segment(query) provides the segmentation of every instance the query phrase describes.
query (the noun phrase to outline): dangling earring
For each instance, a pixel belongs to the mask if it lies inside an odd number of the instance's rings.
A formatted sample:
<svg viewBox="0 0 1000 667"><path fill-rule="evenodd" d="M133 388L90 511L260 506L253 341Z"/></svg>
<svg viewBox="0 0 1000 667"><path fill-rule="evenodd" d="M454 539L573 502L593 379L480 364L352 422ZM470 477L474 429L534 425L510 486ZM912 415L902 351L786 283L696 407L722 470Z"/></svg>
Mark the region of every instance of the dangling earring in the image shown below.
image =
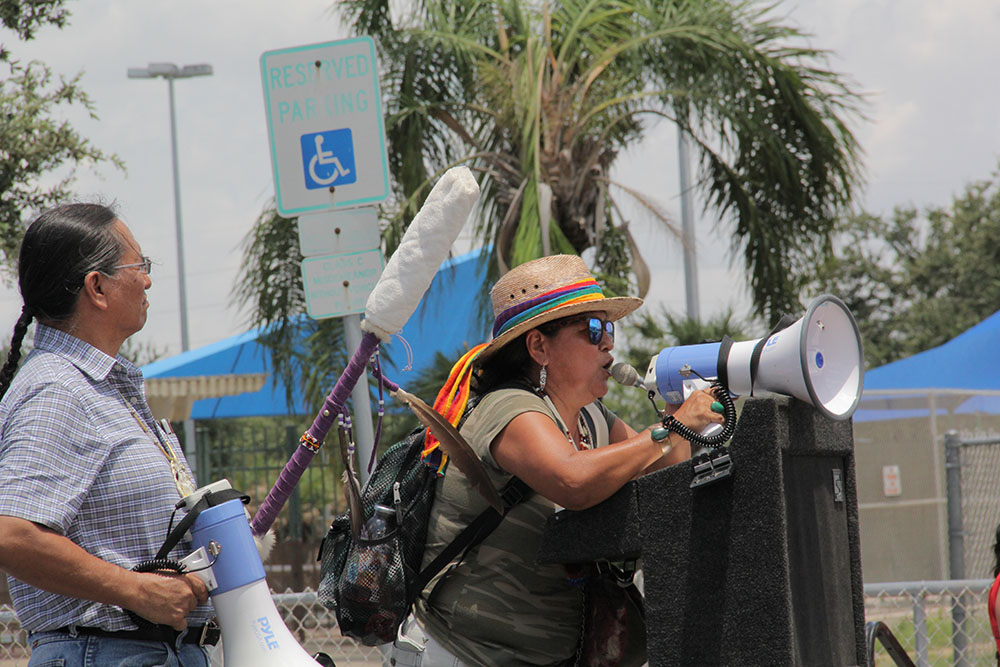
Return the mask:
<svg viewBox="0 0 1000 667"><path fill-rule="evenodd" d="M539 391L544 392L546 384L547 378L547 370L545 365L542 365L540 372L539 379Z"/></svg>

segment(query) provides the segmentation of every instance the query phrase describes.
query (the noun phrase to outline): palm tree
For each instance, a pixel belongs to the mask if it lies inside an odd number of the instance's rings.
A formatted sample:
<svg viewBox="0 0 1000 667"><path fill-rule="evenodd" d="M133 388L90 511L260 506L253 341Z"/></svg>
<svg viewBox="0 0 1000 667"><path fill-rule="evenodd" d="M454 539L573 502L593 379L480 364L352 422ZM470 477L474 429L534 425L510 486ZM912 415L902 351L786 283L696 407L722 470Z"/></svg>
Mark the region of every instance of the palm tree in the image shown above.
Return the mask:
<svg viewBox="0 0 1000 667"><path fill-rule="evenodd" d="M798 276L829 249L829 235L837 212L849 203L858 179L858 148L847 123L856 116L859 99L839 75L823 67L824 52L803 46L804 34L771 18L771 7L738 0L463 0L417 0L406 14L392 15L389 0L343 0L337 6L356 34L371 34L379 45L391 168L398 207L386 240L390 251L436 175L453 163L466 162L481 172L485 203L477 232L493 245L498 271L544 254L595 250L595 266L610 291L646 293L648 274L619 205L622 198L635 198L672 230L673 226L644 195L610 179L611 168L621 150L643 140L649 121L665 118L677 123L700 155L700 187L706 203L732 224L732 247L743 256L757 313L773 320L783 311L797 311Z"/></svg>
<svg viewBox="0 0 1000 667"><path fill-rule="evenodd" d="M476 233L494 249L493 275L529 259L552 253L593 251L593 266L608 292L646 294L650 275L631 235L620 203L631 197L669 228L677 231L649 197L611 179L612 166L621 151L643 140L650 123L666 119L679 125L699 156L703 201L731 226L733 254L742 254L757 314L773 321L783 312L799 312L798 290L810 266L830 250L829 237L837 213L848 204L859 179L858 148L849 127L861 100L840 76L824 67L824 52L802 45L804 34L773 19L771 8L740 0L414 0L408 4L381 0L341 0L336 8L357 35L371 35L378 44L393 198L384 208L386 249L390 254L438 175L452 165L466 163L479 173L484 196ZM278 224L272 211L264 211L247 243L238 299L253 308L253 325L284 321L301 306L301 287L283 279L298 274L295 240L276 242L275 234L294 234L294 226ZM395 16L389 6L409 8Z"/></svg>

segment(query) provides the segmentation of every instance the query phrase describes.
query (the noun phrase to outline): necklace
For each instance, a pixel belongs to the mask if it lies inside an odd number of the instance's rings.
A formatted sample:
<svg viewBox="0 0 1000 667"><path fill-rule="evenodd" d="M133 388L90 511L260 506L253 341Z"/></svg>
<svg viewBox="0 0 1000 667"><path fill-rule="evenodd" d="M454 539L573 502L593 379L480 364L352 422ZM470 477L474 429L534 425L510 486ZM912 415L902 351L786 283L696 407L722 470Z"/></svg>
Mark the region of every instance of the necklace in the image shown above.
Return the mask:
<svg viewBox="0 0 1000 667"><path fill-rule="evenodd" d="M165 441L160 435L158 429L151 432L145 421L134 407L116 387L119 394L131 415L143 431L154 443L167 460L169 464L176 488L182 498L192 494L197 490L196 484L169 446L169 441Z"/></svg>
<svg viewBox="0 0 1000 667"><path fill-rule="evenodd" d="M580 443L579 450L588 449L592 449L590 434L581 410L581 412L578 416L578 428L580 435ZM570 437L570 441L573 442L572 437ZM567 435L569 436L568 428L567 430Z"/></svg>
<svg viewBox="0 0 1000 667"><path fill-rule="evenodd" d="M592 448L590 432L581 410L578 414L578 430L580 434L580 441L579 446L575 441L568 427L564 425L553 403L547 394L543 394L542 397L556 417L556 422L571 445L578 451Z"/></svg>

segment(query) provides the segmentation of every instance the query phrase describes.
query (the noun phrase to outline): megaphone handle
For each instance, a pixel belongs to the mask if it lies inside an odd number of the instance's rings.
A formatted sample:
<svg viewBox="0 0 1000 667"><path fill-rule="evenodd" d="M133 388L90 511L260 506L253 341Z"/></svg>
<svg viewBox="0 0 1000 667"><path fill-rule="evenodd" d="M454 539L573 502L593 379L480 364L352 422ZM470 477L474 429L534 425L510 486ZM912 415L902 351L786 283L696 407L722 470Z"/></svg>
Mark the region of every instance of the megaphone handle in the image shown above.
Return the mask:
<svg viewBox="0 0 1000 667"><path fill-rule="evenodd" d="M730 439L735 431L737 419L733 400L728 390L719 381L712 381L711 386L723 389L716 392L716 399L723 404L724 425L721 432L714 435L708 436L696 432L675 418L671 414L664 417L662 421L663 427L678 433L682 437L690 442L714 448L720 447Z"/></svg>

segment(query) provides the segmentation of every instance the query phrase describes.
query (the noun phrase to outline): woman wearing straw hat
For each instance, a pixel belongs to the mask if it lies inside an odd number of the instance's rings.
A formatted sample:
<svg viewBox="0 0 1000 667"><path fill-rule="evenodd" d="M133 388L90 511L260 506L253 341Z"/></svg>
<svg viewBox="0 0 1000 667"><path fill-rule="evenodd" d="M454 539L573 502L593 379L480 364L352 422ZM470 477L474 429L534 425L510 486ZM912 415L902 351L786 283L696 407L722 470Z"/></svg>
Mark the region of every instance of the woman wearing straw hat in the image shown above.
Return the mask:
<svg viewBox="0 0 1000 667"><path fill-rule="evenodd" d="M529 499L515 506L489 536L431 582L423 592L392 651L395 665L572 665L580 642L583 596L563 565L537 565L534 559L547 517L559 507L585 509L605 500L635 476L690 458L690 444L676 434L657 427L638 433L604 408L598 401L607 391L615 322L641 305L641 299L627 297L605 298L583 261L577 256L549 256L520 265L501 278L490 292L495 316L492 341L471 350L455 366L434 407L457 423L471 395L477 401L459 430L479 456L497 490L516 475L534 491ZM440 479L429 525L424 566L486 507L484 501L454 465ZM714 396L696 391L673 415L692 430L723 421L711 408Z"/></svg>

